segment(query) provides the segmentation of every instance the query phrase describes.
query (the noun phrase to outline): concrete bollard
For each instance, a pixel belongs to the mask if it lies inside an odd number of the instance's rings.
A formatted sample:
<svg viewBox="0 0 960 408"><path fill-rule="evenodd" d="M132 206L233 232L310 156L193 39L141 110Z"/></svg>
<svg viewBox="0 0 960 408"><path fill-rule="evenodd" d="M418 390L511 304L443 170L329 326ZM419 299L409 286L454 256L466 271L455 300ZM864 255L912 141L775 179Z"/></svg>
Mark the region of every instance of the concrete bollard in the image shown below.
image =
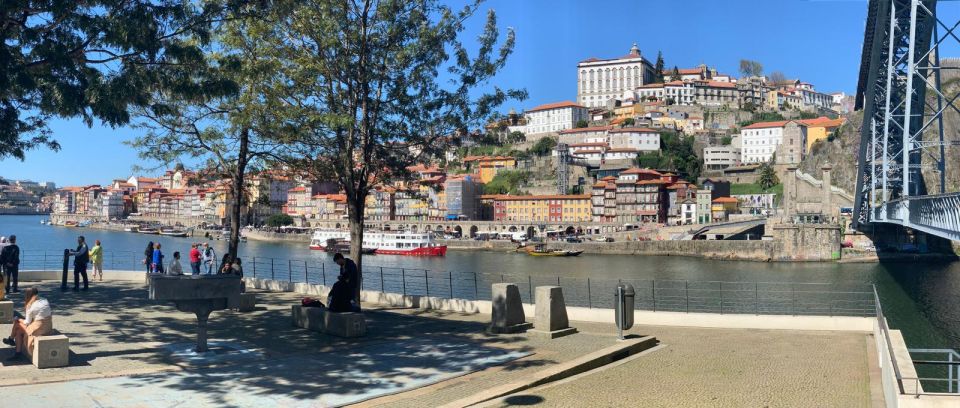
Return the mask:
<svg viewBox="0 0 960 408"><path fill-rule="evenodd" d="M491 333L497 334L504 333L516 333L525 331L533 325L525 322L525 317L518 287L513 283L496 283L492 285L492 320L488 330Z"/></svg>
<svg viewBox="0 0 960 408"><path fill-rule="evenodd" d="M535 293L536 302L535 309L535 329L528 331L532 335L552 339L576 333L576 329L569 326L569 322L566 310L565 303L561 287L557 286L537 286Z"/></svg>
<svg viewBox="0 0 960 408"><path fill-rule="evenodd" d="M0 301L0 324L7 324L13 322L14 312L13 301Z"/></svg>

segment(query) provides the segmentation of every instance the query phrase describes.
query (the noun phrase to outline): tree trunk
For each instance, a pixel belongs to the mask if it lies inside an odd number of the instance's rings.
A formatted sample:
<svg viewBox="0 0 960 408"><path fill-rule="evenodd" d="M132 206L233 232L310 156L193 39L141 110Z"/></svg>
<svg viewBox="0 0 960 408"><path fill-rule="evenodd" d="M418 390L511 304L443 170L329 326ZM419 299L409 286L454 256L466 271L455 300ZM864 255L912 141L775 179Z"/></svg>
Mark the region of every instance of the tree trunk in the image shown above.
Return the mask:
<svg viewBox="0 0 960 408"><path fill-rule="evenodd" d="M241 212L243 201L245 170L248 161L249 149L249 131L245 129L241 131L236 173L233 174L232 187L232 195L230 221L230 236L228 246L228 253L231 259L239 256L238 249L240 238L239 234L241 226Z"/></svg>
<svg viewBox="0 0 960 408"><path fill-rule="evenodd" d="M358 305L360 301L360 293L362 286L363 279L362 256L364 221L364 200L352 196L352 200L348 198L348 217L350 232L351 243L349 256L356 263L358 275L358 280L354 294L354 298Z"/></svg>

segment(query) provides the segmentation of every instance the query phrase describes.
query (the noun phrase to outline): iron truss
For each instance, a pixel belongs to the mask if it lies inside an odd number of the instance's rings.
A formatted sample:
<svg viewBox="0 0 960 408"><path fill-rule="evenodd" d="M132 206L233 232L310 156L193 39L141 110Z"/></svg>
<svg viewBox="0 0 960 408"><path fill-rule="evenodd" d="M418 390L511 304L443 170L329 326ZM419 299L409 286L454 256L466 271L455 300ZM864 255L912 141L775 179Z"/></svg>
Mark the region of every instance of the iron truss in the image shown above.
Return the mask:
<svg viewBox="0 0 960 408"><path fill-rule="evenodd" d="M960 43L960 21L949 26L936 17L937 0L869 0L856 106L864 110L854 211L854 226L878 222L893 223L954 240L960 240L960 211L957 207L957 194L945 194L945 146L956 142L944 140L943 117L945 112L960 113L956 96L949 98L941 92L941 72L959 67L941 67L939 47L949 42ZM930 194L921 173L923 169L936 171L940 177L936 194ZM935 101L928 101L927 92L934 93Z"/></svg>

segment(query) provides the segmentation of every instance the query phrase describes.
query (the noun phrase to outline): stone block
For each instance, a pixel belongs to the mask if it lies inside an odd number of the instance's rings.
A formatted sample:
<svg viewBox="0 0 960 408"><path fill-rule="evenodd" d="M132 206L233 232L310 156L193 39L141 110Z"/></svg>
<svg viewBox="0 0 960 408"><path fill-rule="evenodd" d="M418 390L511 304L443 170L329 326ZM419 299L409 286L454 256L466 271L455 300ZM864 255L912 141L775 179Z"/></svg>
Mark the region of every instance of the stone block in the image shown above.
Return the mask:
<svg viewBox="0 0 960 408"><path fill-rule="evenodd" d="M62 335L55 335L41 336L34 339L34 349L32 355L32 363L39 369L59 367L66 367L69 363L69 341L68 336Z"/></svg>
<svg viewBox="0 0 960 408"><path fill-rule="evenodd" d="M13 301L0 301L0 324L12 323L14 315Z"/></svg>
<svg viewBox="0 0 960 408"><path fill-rule="evenodd" d="M236 309L240 312L250 312L254 310L256 305L256 295L252 293L243 293L239 295L238 302Z"/></svg>
<svg viewBox="0 0 960 408"><path fill-rule="evenodd" d="M300 327L310 330L332 335L343 337L361 337L365 335L366 331L366 322L363 313L331 313L326 308L310 307L304 307L300 305L292 305L292 320L294 325Z"/></svg>
<svg viewBox="0 0 960 408"><path fill-rule="evenodd" d="M525 322L525 316L518 287L515 283L494 283L491 290L492 296L492 310L491 323L488 330L492 333L515 333L522 332L530 328L533 325Z"/></svg>
<svg viewBox="0 0 960 408"><path fill-rule="evenodd" d="M540 286L535 288L535 297L536 301L535 310L535 329L529 331L532 335L550 338L555 338L576 333L576 329L569 327L569 322L566 310L565 303L561 287L557 286Z"/></svg>

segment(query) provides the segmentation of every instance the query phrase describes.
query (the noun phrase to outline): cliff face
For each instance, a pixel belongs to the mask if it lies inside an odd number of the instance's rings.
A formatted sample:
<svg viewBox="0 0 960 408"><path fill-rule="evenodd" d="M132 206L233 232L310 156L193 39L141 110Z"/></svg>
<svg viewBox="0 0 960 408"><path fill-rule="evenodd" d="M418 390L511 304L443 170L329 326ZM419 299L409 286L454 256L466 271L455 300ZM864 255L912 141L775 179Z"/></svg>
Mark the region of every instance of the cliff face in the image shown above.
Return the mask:
<svg viewBox="0 0 960 408"><path fill-rule="evenodd" d="M860 145L860 135L863 118L862 111L853 113L847 116L847 122L841 129L840 134L831 141L822 141L814 144L800 167L806 173L816 175L820 173L820 167L828 161L833 167L833 184L851 193L855 192L856 168ZM960 141L960 98L954 101L955 109L946 104L960 93L960 70L942 70L941 87L944 97L943 104L944 108L943 123L945 139L948 143ZM960 146L945 146L946 164L946 192L960 191ZM929 193L939 193L940 176L932 161L931 156L939 157L939 147L933 146L924 150L924 161L923 176ZM927 106L923 123L929 122L937 107L937 93L928 88L926 94ZM938 124L935 120L924 132L924 140L930 141L938 140ZM945 67L960 67L960 59L945 59L940 63ZM932 75L929 82L934 83Z"/></svg>

